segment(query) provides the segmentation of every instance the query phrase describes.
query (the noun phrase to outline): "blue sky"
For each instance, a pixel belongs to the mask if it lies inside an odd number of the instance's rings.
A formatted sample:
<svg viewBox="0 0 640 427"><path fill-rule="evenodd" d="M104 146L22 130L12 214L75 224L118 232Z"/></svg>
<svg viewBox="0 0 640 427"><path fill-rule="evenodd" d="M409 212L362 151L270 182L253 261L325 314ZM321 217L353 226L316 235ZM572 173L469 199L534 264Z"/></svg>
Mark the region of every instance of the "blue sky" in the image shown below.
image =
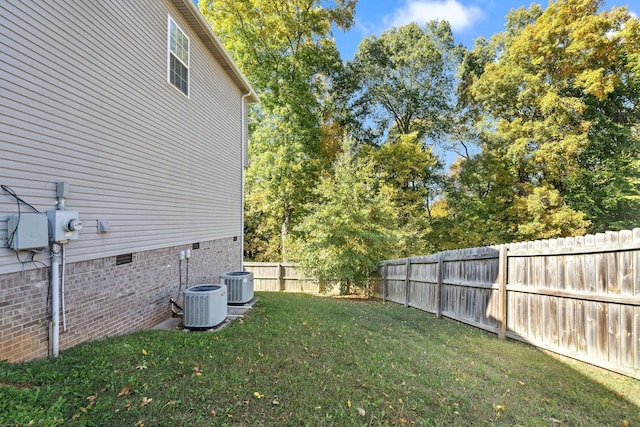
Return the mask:
<svg viewBox="0 0 640 427"><path fill-rule="evenodd" d="M394 26L398 27L414 21L421 25L432 19L446 19L451 23L456 41L471 49L475 39L481 36L488 37L504 29L505 17L510 10L523 6L527 7L533 2L547 6L548 0L526 1L500 0L359 0L356 9L355 24L347 34L338 30L334 31L336 42L344 61L352 59L359 43L363 38L372 35L378 36L385 30ZM640 0L630 0L625 2L621 1L605 1L605 10L615 5L621 6L626 5L637 17L640 12Z"/></svg>

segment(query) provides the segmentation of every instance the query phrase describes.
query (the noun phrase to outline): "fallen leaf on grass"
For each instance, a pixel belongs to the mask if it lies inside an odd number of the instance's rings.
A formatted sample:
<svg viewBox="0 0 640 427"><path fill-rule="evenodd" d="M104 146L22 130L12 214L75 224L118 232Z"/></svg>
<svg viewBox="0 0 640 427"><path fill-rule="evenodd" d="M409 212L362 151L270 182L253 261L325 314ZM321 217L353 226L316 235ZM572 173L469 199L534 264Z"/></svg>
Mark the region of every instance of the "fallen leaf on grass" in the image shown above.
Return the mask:
<svg viewBox="0 0 640 427"><path fill-rule="evenodd" d="M562 421L554 418L552 417L548 419L553 423L562 423Z"/></svg>
<svg viewBox="0 0 640 427"><path fill-rule="evenodd" d="M501 419L502 413L505 409L505 406L503 405L499 405L495 404L494 403L493 408L496 412L496 419L499 420Z"/></svg>
<svg viewBox="0 0 640 427"><path fill-rule="evenodd" d="M216 413L215 409L212 409L210 412L211 417L216 417L217 415L217 411Z"/></svg>
<svg viewBox="0 0 640 427"><path fill-rule="evenodd" d="M147 405L152 402L153 399L151 398L143 397L141 402L140 407L143 407Z"/></svg>
<svg viewBox="0 0 640 427"><path fill-rule="evenodd" d="M148 352L144 349L141 350L141 351L143 355L148 355Z"/></svg>
<svg viewBox="0 0 640 427"><path fill-rule="evenodd" d="M366 415L366 411L362 408L358 407L358 412L360 416L364 417Z"/></svg>
<svg viewBox="0 0 640 427"><path fill-rule="evenodd" d="M255 393L254 391L254 395L257 399L261 399L264 398L264 394L262 394L256 391Z"/></svg>
<svg viewBox="0 0 640 427"><path fill-rule="evenodd" d="M351 408L352 404L350 400L347 400L347 404L348 408Z"/></svg>
<svg viewBox="0 0 640 427"><path fill-rule="evenodd" d="M97 398L98 396L98 392L96 392L96 393L92 395L87 397L86 399L90 402L89 405L92 405Z"/></svg>
<svg viewBox="0 0 640 427"><path fill-rule="evenodd" d="M131 392L132 388L129 386L122 388L120 392L117 395L117 397L121 397L127 395Z"/></svg>

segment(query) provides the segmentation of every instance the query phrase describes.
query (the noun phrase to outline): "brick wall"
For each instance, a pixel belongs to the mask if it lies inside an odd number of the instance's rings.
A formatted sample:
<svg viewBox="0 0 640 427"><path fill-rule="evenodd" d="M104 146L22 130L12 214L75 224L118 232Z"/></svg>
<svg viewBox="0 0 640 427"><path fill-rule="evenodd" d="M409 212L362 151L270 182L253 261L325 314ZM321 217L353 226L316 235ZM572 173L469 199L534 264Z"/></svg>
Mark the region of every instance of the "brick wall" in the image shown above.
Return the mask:
<svg viewBox="0 0 640 427"><path fill-rule="evenodd" d="M241 264L241 240L231 238L208 242L200 242L198 250L189 245L133 253L132 263L116 265L116 257L108 257L65 265L65 307L67 332L62 332L61 324L60 351L84 342L129 333L151 327L170 316L169 298L177 296L179 281L179 251L191 248L191 257L189 261L189 284L219 283L219 276L222 272L239 270ZM49 293L49 267L22 272L0 275L0 360L17 362L46 357L48 353L50 308ZM183 284L186 279L186 261L182 261Z"/></svg>

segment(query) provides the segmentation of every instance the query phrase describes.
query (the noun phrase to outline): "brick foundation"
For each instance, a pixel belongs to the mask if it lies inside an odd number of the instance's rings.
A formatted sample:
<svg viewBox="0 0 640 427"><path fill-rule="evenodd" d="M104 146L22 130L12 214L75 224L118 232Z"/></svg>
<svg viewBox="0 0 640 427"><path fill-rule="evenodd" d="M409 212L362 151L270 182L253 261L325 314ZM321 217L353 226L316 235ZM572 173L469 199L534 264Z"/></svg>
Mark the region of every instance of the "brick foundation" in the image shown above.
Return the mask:
<svg viewBox="0 0 640 427"><path fill-rule="evenodd" d="M191 245L187 245L134 253L132 263L116 265L116 256L74 263L66 265L65 280L65 305L67 332L63 332L60 325L60 351L88 341L125 334L151 327L170 316L169 298L177 296L179 281L179 250L192 249L189 263L189 284L219 283L219 276L222 272L239 270L241 263L241 240L229 238L207 242L200 242L198 249L193 249ZM49 295L49 268L0 275L0 360L19 362L42 358L48 355L50 306ZM186 261L182 261L183 284L186 279Z"/></svg>

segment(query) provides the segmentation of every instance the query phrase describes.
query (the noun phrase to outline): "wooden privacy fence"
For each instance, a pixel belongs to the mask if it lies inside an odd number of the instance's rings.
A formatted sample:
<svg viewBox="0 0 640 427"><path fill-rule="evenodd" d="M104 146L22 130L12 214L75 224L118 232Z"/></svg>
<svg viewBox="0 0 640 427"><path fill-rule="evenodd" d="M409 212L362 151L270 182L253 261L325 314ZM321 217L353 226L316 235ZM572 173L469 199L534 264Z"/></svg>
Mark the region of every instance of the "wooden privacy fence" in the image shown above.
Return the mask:
<svg viewBox="0 0 640 427"><path fill-rule="evenodd" d="M640 228L632 231L609 232L602 234L442 252L437 254L382 262L380 269L380 280L375 283L373 293L377 297L457 320L496 333L500 336L521 340L536 346L617 372L640 379Z"/></svg>
<svg viewBox="0 0 640 427"><path fill-rule="evenodd" d="M270 263L244 262L244 270L253 273L254 277L254 290L259 291L305 292L312 293L320 293L319 285L317 281L305 278L300 271L296 270L296 265L288 263Z"/></svg>

